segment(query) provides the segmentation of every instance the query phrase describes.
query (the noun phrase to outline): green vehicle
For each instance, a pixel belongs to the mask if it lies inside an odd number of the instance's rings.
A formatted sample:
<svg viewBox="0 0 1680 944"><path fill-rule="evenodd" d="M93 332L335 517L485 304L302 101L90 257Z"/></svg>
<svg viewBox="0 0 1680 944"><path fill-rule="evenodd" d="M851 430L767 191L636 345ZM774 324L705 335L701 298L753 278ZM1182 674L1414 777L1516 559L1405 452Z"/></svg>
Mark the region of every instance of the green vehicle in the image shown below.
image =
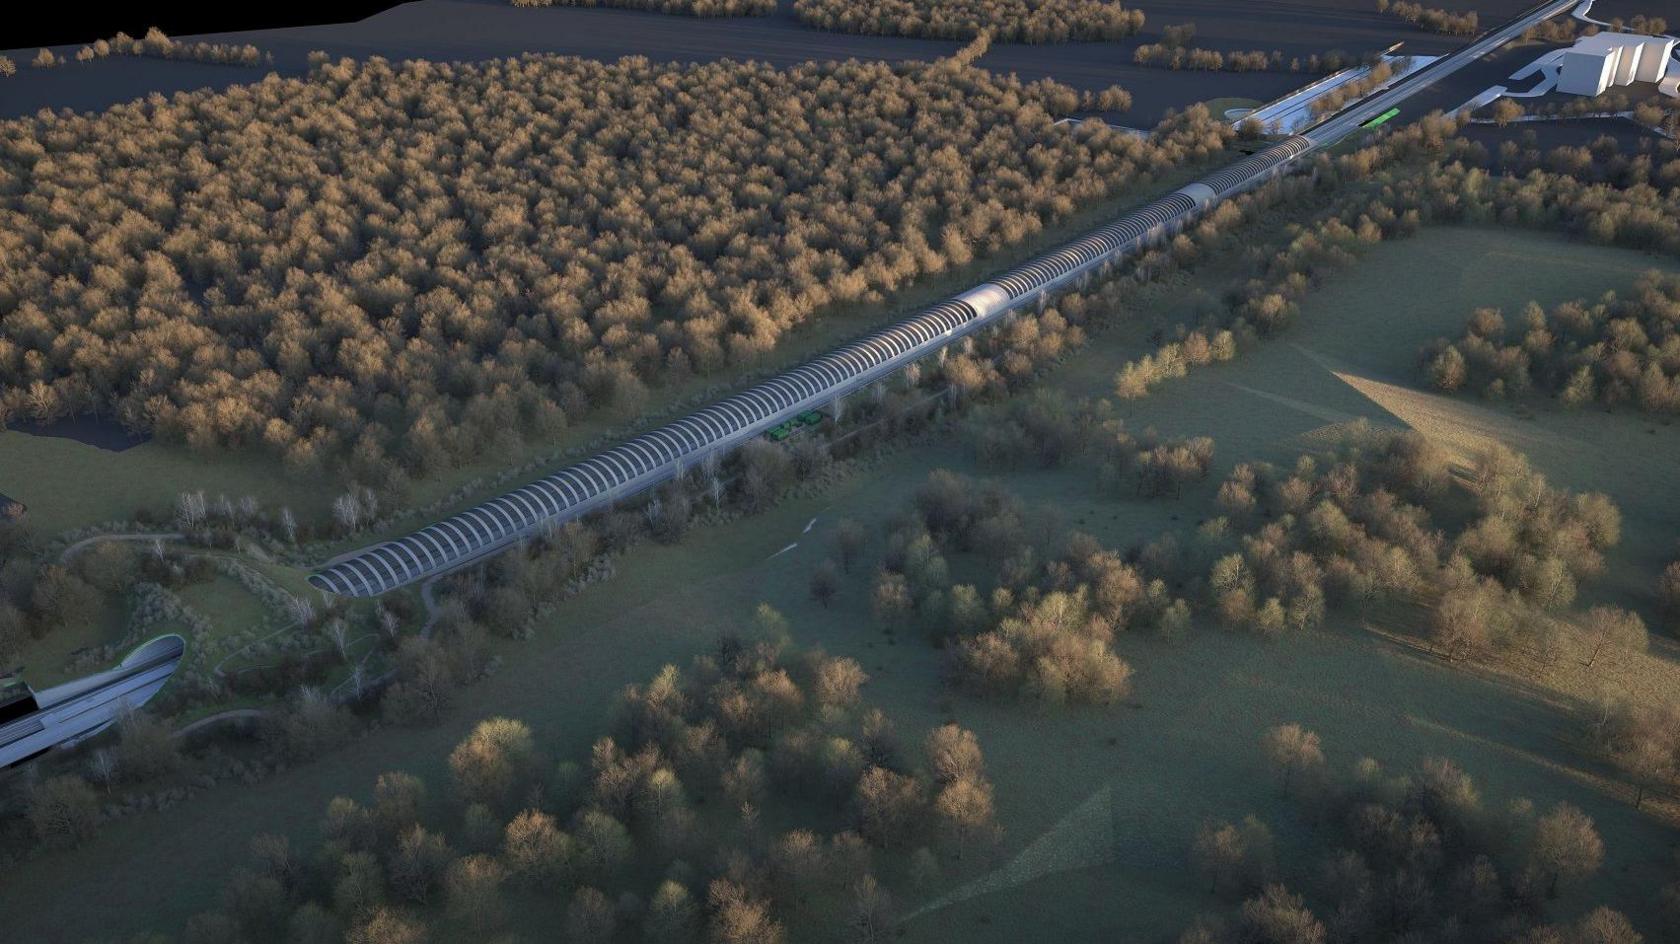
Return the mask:
<svg viewBox="0 0 1680 944"><path fill-rule="evenodd" d="M803 427L820 425L826 417L820 411L808 410L797 414L794 418L790 419L767 430L765 436L772 441L779 442L785 441L794 433Z"/></svg>
<svg viewBox="0 0 1680 944"><path fill-rule="evenodd" d="M1368 129L1377 127L1387 122L1399 114L1400 109L1395 107L1368 121L1361 126Z"/></svg>

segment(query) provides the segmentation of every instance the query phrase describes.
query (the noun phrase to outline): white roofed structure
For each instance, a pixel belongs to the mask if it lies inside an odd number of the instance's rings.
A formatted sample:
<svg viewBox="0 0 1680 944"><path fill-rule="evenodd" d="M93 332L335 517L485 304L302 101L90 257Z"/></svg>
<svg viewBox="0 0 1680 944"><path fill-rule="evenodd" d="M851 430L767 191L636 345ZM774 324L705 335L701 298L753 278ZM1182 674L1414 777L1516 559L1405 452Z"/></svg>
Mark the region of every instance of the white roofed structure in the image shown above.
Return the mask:
<svg viewBox="0 0 1680 944"><path fill-rule="evenodd" d="M1597 96L1613 86L1629 86L1636 82L1659 82L1668 75L1677 40L1667 37L1653 37L1622 33L1602 32L1581 38L1561 56L1558 90L1571 94Z"/></svg>

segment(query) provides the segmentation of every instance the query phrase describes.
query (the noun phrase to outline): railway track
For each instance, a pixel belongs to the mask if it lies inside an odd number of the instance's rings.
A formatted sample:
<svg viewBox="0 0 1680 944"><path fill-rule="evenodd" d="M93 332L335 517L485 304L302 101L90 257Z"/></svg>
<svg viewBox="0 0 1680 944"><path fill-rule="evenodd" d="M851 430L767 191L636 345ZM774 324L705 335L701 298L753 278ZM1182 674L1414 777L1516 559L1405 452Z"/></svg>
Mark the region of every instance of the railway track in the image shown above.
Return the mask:
<svg viewBox="0 0 1680 944"><path fill-rule="evenodd" d="M0 707L0 769L25 762L55 747L74 745L116 723L125 712L137 709L159 691L178 666L185 652L185 642L179 635L169 634L152 639L132 651L117 667L35 693L17 683L0 695L8 695Z"/></svg>
<svg viewBox="0 0 1680 944"><path fill-rule="evenodd" d="M1486 53L1494 51L1536 23L1571 9L1579 0L1544 0L1509 22L1299 132L1072 241L895 324L869 334L677 420L402 537L368 546L329 561L308 577L312 586L330 593L369 598L458 569L552 527L652 489L804 412L823 408L943 348L1070 287L1086 277L1172 238L1213 206L1274 179Z"/></svg>

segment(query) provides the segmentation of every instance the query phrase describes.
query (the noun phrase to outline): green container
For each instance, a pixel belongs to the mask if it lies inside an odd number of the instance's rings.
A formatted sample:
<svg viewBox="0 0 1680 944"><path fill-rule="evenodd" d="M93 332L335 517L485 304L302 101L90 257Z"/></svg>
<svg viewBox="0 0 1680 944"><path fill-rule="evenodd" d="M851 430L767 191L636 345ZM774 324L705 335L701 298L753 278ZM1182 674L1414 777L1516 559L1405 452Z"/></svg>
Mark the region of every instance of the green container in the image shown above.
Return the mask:
<svg viewBox="0 0 1680 944"><path fill-rule="evenodd" d="M1362 127L1369 129L1377 127L1387 122L1399 114L1400 109L1397 107L1391 109L1365 123Z"/></svg>

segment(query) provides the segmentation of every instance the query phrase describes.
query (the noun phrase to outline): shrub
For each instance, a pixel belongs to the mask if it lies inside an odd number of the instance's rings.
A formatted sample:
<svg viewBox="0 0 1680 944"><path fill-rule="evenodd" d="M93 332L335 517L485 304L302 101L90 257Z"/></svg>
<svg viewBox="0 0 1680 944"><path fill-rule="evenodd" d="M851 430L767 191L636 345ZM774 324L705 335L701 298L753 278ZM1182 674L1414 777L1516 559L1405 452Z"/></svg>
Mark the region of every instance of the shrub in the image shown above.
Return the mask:
<svg viewBox="0 0 1680 944"><path fill-rule="evenodd" d="M1457 13L1443 9L1426 7L1419 3L1402 0L1377 0L1377 9L1404 20L1420 28L1434 32L1455 35L1468 36L1477 33L1479 25L1479 17L1475 11Z"/></svg>
<svg viewBox="0 0 1680 944"><path fill-rule="evenodd" d="M1141 11L1128 10L1113 0L941 0L937 3L920 0L795 0L794 13L806 24L824 29L853 33L900 35L944 39L970 39L984 34L999 42L1047 43L1074 40L1116 40L1131 36L1141 29L1145 18Z"/></svg>
<svg viewBox="0 0 1680 944"><path fill-rule="evenodd" d="M464 804L479 803L494 807L509 803L533 771L537 758L536 748L529 729L522 722L505 718L492 718L479 723L468 737L457 745L450 755L449 764L457 788Z"/></svg>
<svg viewBox="0 0 1680 944"><path fill-rule="evenodd" d="M30 791L28 801L28 818L37 838L48 845L77 845L93 837L97 830L100 818L98 799L91 788L79 777L72 775L59 775L42 781Z"/></svg>
<svg viewBox="0 0 1680 944"><path fill-rule="evenodd" d="M529 8L556 6L609 7L652 11L669 14L683 14L701 17L719 17L749 15L767 15L774 12L777 0L510 0L513 6Z"/></svg>

